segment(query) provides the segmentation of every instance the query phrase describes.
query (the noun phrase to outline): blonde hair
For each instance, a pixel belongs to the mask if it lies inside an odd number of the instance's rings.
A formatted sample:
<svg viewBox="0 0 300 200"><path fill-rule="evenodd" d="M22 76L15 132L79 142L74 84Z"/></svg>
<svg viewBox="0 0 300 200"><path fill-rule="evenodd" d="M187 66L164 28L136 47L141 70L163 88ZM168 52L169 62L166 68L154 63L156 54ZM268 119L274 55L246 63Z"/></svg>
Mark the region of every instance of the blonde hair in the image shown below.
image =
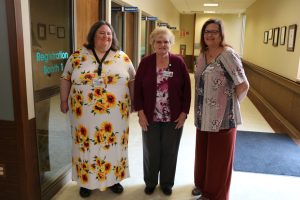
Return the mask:
<svg viewBox="0 0 300 200"><path fill-rule="evenodd" d="M154 43L156 38L160 35L166 35L168 38L171 45L175 43L175 37L173 33L168 28L164 27L158 27L156 28L151 32L150 37L150 44L153 46Z"/></svg>

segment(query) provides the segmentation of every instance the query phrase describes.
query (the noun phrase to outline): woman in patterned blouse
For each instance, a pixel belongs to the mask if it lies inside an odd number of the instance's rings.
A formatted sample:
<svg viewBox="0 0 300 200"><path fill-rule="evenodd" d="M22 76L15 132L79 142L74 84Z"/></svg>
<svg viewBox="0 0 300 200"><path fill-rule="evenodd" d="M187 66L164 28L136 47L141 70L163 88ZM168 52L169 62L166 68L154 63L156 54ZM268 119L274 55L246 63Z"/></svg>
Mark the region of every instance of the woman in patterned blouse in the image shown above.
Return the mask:
<svg viewBox="0 0 300 200"><path fill-rule="evenodd" d="M224 30L222 21L215 19L209 19L204 24L201 31L201 52L197 62L197 66L195 74L195 125L197 129L196 142L195 158L194 179L195 187L192 192L193 196L202 194L199 199L219 200L228 200L232 170L233 159L236 136L236 129L237 125L241 124L240 105L241 100L246 96L249 86L240 58L230 46L225 44L224 39Z"/></svg>
<svg viewBox="0 0 300 200"><path fill-rule="evenodd" d="M164 27L158 27L150 34L150 42L155 53L144 58L139 65L136 76L135 81L134 99L135 109L138 113L140 126L142 127L143 145L144 179L146 186L144 192L149 195L153 193L159 180L160 187L165 195L171 195L174 182L178 150L184 123L190 108L191 94L190 78L184 61L179 57L170 53L170 47L174 42L174 35L170 30Z"/></svg>

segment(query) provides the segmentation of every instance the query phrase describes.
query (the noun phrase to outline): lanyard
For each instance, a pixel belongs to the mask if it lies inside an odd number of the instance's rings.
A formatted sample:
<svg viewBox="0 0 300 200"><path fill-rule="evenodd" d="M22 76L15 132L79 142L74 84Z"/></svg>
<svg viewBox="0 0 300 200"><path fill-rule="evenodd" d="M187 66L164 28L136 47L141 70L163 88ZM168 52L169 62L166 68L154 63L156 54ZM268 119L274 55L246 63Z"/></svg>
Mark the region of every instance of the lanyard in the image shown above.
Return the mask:
<svg viewBox="0 0 300 200"><path fill-rule="evenodd" d="M99 65L98 68L98 76L101 76L102 68L102 64L109 53L110 50L106 51L106 52L102 58L101 61L99 59L96 53L94 48L93 47L92 51L94 55L94 56L96 59Z"/></svg>

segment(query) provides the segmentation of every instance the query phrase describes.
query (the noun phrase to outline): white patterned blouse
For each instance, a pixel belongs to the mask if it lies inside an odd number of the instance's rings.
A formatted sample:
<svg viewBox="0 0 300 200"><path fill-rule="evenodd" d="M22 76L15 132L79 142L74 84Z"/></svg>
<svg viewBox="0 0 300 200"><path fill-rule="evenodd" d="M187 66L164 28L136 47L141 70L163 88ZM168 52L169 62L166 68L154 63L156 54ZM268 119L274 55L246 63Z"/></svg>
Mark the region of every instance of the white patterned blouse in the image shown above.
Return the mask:
<svg viewBox="0 0 300 200"><path fill-rule="evenodd" d="M206 61L204 54L200 54L197 63L197 67L195 73L195 126L202 131L215 132L225 129L233 128L240 124L241 124L240 106L235 91L235 85L239 85L247 80L240 58L231 47L226 47L222 53L212 62L208 64Z"/></svg>

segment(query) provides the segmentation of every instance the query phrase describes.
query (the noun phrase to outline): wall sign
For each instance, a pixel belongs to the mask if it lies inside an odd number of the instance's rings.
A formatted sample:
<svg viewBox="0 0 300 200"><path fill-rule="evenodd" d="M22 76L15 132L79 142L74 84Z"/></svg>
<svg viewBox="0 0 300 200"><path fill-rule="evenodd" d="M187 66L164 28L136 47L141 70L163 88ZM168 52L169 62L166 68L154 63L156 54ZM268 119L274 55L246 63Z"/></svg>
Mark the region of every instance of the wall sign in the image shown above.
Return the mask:
<svg viewBox="0 0 300 200"><path fill-rule="evenodd" d="M151 16L145 16L145 20L152 21L156 21L157 19L157 17Z"/></svg>
<svg viewBox="0 0 300 200"><path fill-rule="evenodd" d="M138 12L138 7L130 7L126 6L128 7L120 6L118 7L112 7L111 9L112 11L121 12Z"/></svg>
<svg viewBox="0 0 300 200"><path fill-rule="evenodd" d="M56 52L47 54L46 53L36 52L36 56L35 54L37 64L38 63L40 62L44 62L43 69L43 71L44 75L48 75L53 73L62 72L64 68L64 60L68 59L69 56L67 52L59 51L60 52ZM60 60L63 62L52 64L47 62L51 61L55 61L56 60Z"/></svg>

